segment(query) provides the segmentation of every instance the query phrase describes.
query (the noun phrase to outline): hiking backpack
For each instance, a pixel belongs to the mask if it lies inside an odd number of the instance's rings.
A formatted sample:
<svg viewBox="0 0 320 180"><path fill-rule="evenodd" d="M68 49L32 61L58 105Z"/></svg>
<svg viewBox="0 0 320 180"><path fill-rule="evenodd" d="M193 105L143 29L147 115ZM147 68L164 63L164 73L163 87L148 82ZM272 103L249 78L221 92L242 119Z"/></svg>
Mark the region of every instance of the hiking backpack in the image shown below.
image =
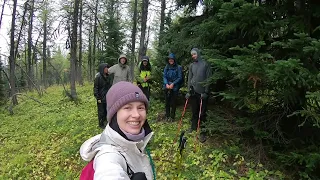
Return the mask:
<svg viewBox="0 0 320 180"><path fill-rule="evenodd" d="M80 180L93 180L94 178L94 174L95 172L93 166L93 160L91 160L82 170L80 176ZM127 168L127 173L130 178L132 177L134 173L133 172L129 166L127 162L125 157L121 154L124 158L126 162Z"/></svg>

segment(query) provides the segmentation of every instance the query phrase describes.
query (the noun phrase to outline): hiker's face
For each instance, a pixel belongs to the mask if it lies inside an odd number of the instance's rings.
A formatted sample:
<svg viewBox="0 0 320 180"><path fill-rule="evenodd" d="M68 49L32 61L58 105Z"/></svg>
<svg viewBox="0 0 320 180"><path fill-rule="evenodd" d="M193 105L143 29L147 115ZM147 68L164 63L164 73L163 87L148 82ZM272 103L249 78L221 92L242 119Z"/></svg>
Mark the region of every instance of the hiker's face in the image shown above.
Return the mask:
<svg viewBox="0 0 320 180"><path fill-rule="evenodd" d="M138 102L132 102L125 105L118 110L117 115L117 121L120 128L122 130L128 133L133 134L135 135L140 133L143 126L146 120L146 108L144 103L142 102L136 101Z"/></svg>
<svg viewBox="0 0 320 180"><path fill-rule="evenodd" d="M108 72L108 68L106 68L108 67L104 68L104 73L107 74Z"/></svg>
<svg viewBox="0 0 320 180"><path fill-rule="evenodd" d="M146 66L147 66L148 62L149 61L143 61L143 65Z"/></svg>
<svg viewBox="0 0 320 180"><path fill-rule="evenodd" d="M192 59L195 60L197 59L197 53L191 53Z"/></svg>
<svg viewBox="0 0 320 180"><path fill-rule="evenodd" d="M174 63L174 59L171 59L171 57L168 61L170 65L173 65Z"/></svg>
<svg viewBox="0 0 320 180"><path fill-rule="evenodd" d="M121 58L120 61L121 64L125 64L126 63L126 59L125 58Z"/></svg>

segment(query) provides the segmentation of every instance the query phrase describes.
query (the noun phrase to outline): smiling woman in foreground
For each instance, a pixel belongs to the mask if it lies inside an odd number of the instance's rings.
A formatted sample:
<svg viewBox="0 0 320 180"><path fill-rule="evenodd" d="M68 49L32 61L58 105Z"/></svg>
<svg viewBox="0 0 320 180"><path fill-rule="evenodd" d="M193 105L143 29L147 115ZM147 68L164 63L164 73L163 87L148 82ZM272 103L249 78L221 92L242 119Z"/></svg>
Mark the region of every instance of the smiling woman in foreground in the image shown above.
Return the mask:
<svg viewBox="0 0 320 180"><path fill-rule="evenodd" d="M107 93L107 116L108 124L102 133L89 139L81 146L80 151L81 157L85 160L90 162L93 158L94 178L95 180L106 179L110 180L121 179L125 179L142 180L146 179L150 180L154 179L154 174L149 153L147 153L146 146L153 134L153 133L146 119L147 115L148 101L146 97L140 89L140 88L129 82L125 82L121 81L113 85Z"/></svg>

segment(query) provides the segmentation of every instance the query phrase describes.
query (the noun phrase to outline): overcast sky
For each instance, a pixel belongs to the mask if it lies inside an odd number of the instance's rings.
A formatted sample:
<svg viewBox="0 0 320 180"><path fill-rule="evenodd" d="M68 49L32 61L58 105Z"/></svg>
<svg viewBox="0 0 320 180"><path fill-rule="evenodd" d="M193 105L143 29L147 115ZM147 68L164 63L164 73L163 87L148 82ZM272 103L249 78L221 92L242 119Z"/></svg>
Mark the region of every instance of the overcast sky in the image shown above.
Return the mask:
<svg viewBox="0 0 320 180"><path fill-rule="evenodd" d="M4 13L1 24L0 33L0 52L2 57L1 59L6 65L7 63L6 61L8 58L4 56L9 56L9 50L10 52L9 46L10 40L9 35L11 24L12 6L13 2L9 0L7 0L4 9ZM148 20L148 25L153 24L156 17L157 12L150 10L149 9ZM55 39L56 44L61 46L64 47L64 46L66 39L66 35L62 34ZM153 45L151 43L155 37L155 33L159 33L157 32L153 32L150 36L150 41L149 45ZM202 12L202 5L199 5L197 9L197 13L195 14L200 15ZM152 1L152 4L158 7L162 6L161 5L160 2L156 1ZM171 1L167 3L167 7L169 7L173 5L173 0L168 0ZM18 0L18 5L23 5L24 1L26 0ZM2 8L3 0L0 0L0 7L1 9L0 14L2 10ZM151 9L155 9L155 7L148 7ZM21 11L21 7L16 9ZM60 49L64 50L64 48ZM67 53L66 50L65 53ZM7 4L9 3L10 5Z"/></svg>

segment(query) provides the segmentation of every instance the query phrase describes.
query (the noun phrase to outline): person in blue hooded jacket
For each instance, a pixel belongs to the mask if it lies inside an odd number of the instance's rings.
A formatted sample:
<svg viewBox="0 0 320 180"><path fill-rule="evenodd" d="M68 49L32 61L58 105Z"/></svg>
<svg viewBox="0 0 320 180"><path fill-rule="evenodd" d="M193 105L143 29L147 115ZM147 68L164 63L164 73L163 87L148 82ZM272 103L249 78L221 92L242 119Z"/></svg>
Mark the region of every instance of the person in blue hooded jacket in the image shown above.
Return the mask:
<svg viewBox="0 0 320 180"><path fill-rule="evenodd" d="M167 120L172 121L175 119L176 106L176 102L178 95L179 90L183 79L182 76L183 75L181 66L177 64L175 55L171 52L168 57L167 64L164 69L163 76L163 88L165 92L165 98L166 116Z"/></svg>

